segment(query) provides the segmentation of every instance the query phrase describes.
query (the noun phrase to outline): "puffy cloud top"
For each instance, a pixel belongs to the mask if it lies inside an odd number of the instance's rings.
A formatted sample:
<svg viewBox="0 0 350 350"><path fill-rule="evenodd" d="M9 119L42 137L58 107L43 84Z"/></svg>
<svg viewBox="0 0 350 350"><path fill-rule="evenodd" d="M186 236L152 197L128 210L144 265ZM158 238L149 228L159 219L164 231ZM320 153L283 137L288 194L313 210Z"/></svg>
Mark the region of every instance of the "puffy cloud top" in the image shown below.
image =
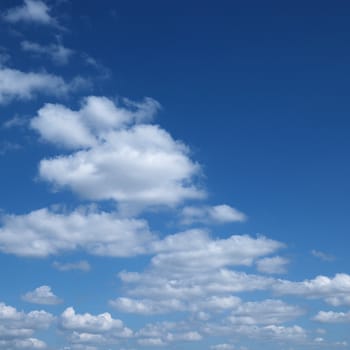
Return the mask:
<svg viewBox="0 0 350 350"><path fill-rule="evenodd" d="M65 154L52 158L42 160L39 167L40 176L56 186L69 188L82 197L93 200L114 200L123 206L142 207L164 205L174 205L185 199L194 198L203 198L204 192L195 185L194 179L200 172L200 167L189 158L189 149L181 142L174 140L171 135L157 125L148 124L160 106L155 100L148 98L139 103L124 100L124 106L118 105L110 99L103 97L90 96L84 100L80 110L75 111L61 105L46 104L31 121L32 128L38 131L43 139L71 151L69 155Z"/></svg>

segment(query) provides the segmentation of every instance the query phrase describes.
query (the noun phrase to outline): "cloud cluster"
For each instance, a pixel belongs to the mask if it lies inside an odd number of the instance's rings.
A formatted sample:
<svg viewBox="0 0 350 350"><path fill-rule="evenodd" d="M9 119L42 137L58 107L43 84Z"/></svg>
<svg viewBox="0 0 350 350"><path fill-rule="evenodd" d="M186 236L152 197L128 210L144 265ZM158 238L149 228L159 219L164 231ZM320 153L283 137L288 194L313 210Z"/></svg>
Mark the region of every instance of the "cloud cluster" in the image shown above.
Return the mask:
<svg viewBox="0 0 350 350"><path fill-rule="evenodd" d="M108 312L97 315L93 315L89 313L77 314L73 308L69 307L60 315L58 322L59 327L66 335L70 342L76 345L86 345L84 346L94 345L113 344L118 343L120 339L130 338L133 335L133 331L125 326L121 320L115 319Z"/></svg>
<svg viewBox="0 0 350 350"><path fill-rule="evenodd" d="M0 349L42 349L46 347L46 344L42 341L33 337L34 333L37 331L47 329L53 321L55 319L51 314L44 311L32 311L28 313L25 313L3 303L0 303Z"/></svg>
<svg viewBox="0 0 350 350"><path fill-rule="evenodd" d="M173 322L163 321L165 322L149 323L147 324L135 334L138 339L138 344L142 346L165 346L170 345L175 342L196 342L202 340L202 335L197 331L193 330L189 324L185 322Z"/></svg>
<svg viewBox="0 0 350 350"><path fill-rule="evenodd" d="M237 303L237 299L231 297L230 293L267 289L273 284L274 279L231 270L227 267L243 265L250 266L258 258L270 254L283 247L282 243L262 237L254 238L248 236L232 236L226 239L212 239L206 232L199 230L191 230L168 236L162 240L155 241L152 246L156 254L152 257L150 266L144 273L128 272L121 272L119 276L123 282L129 285L128 296L118 298L111 301L111 305L125 312L131 312L143 314L164 313L176 310L198 312L208 309L212 304L214 308L231 307Z"/></svg>
<svg viewBox="0 0 350 350"><path fill-rule="evenodd" d="M319 322L326 323L350 323L350 311L346 312L323 311L322 311L320 311L314 318L314 320Z"/></svg>
<svg viewBox="0 0 350 350"><path fill-rule="evenodd" d="M123 314L137 314L139 329L132 330L120 319L107 312L97 314L76 312L73 307L66 308L57 318L45 311L22 312L0 302L0 349L47 349L44 341L35 338L36 334L50 326L54 320L59 334L64 336L71 350L95 350L117 346L121 349L136 347L182 347L173 343L200 342L208 338L226 337L221 344L207 345L213 350L233 350L246 348L232 345L228 338L275 343L279 346L286 343L313 346L329 345L321 336L311 336L310 332L295 323L307 310L281 298L285 296L320 299L334 306L350 305L350 275L338 274L333 277L319 276L311 280L293 281L277 278L269 275L286 273L289 260L276 254L286 246L282 243L264 236L228 235L224 232L217 238L204 229L192 229L165 236L152 233L146 220L138 218L143 210L170 209L181 225L201 226L245 222L247 215L228 204L212 205L187 202L206 198L206 192L200 184L201 166L191 158L190 148L154 122L154 117L162 108L153 98L146 98L139 102L123 99L113 99L102 96L88 96L83 99L77 108L59 103L47 103L34 114L29 123L30 129L40 136L40 141L54 145L57 153L41 160L38 169L40 178L50 184L56 190L69 190L83 199L94 202L102 201L101 207L108 208L111 203L114 209L103 211L88 206L69 211L45 208L20 215L2 214L0 228L0 252L28 257L45 258L52 255L81 252L98 256L121 257L134 257L143 254L144 270L119 272L121 287L115 299L109 301L109 306ZM30 100L39 94L60 97L87 85L87 81L78 77L70 81L44 70L27 72L7 67L9 55L0 52L0 105L15 100ZM107 72L94 58L63 46L59 37L54 43L42 44L26 40L21 41L21 51L46 58L60 65L68 64L73 54L84 59L85 63L98 70ZM23 4L3 13L2 18L9 23L26 22L60 28L48 3L41 0L24 0ZM63 302L46 284L22 295L22 301L45 305L56 305ZM323 323L350 323L350 312L320 311L312 320ZM54 261L52 266L59 271L90 271L90 265L86 260L67 262ZM23 119L14 117L3 126L10 128L23 123ZM332 257L315 249L312 254L320 259L330 261ZM164 321L166 314L177 321ZM347 342L339 342L334 346L347 346Z"/></svg>
<svg viewBox="0 0 350 350"><path fill-rule="evenodd" d="M325 276L318 276L314 279L297 282L282 280L275 284L274 289L277 293L284 295L289 295L300 296L310 298L319 298L323 299L328 303L334 306L345 305L350 305L350 275L342 273L341 274L337 274L332 278Z"/></svg>

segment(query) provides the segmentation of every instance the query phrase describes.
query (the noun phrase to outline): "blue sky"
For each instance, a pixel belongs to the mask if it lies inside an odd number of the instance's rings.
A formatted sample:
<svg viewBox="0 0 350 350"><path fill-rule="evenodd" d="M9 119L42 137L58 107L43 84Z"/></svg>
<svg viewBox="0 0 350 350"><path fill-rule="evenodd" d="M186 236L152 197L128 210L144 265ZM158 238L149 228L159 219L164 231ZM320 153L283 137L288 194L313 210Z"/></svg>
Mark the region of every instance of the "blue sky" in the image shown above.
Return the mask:
<svg viewBox="0 0 350 350"><path fill-rule="evenodd" d="M181 349L222 350L291 349L350 349L350 260L348 252L349 182L349 69L350 6L345 2L218 1L214 2L22 0L5 0L1 1L0 90L0 191L0 349L96 350Z"/></svg>

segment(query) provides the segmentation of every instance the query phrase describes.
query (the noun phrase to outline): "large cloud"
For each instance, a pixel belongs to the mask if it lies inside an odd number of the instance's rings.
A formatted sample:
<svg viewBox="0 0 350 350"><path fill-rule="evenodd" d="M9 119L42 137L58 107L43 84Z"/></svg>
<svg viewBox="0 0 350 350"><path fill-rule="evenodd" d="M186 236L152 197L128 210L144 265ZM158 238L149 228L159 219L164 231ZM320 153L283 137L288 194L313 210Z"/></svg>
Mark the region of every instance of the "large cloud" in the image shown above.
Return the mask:
<svg viewBox="0 0 350 350"><path fill-rule="evenodd" d="M147 223L143 220L129 219L120 219L116 213L97 212L86 210L78 210L68 213L53 212L47 209L41 209L25 215L7 215L2 218L2 225L0 229L0 251L23 256L42 257L67 251L84 250L92 254L124 257L144 253L148 244L155 238L149 231Z"/></svg>
<svg viewBox="0 0 350 350"><path fill-rule="evenodd" d="M157 125L146 124L159 108L159 103L149 98L140 103L125 101L123 107L106 98L92 96L84 100L80 110L75 111L60 105L48 104L38 111L38 115L31 120L31 126L38 131L43 139L70 150L72 153L42 160L39 168L40 176L58 187L67 187L85 198L93 200L114 200L121 204L138 206L161 205L173 205L190 198L202 198L204 194L192 181L201 168L189 158L189 150L184 144L173 139L171 135Z"/></svg>

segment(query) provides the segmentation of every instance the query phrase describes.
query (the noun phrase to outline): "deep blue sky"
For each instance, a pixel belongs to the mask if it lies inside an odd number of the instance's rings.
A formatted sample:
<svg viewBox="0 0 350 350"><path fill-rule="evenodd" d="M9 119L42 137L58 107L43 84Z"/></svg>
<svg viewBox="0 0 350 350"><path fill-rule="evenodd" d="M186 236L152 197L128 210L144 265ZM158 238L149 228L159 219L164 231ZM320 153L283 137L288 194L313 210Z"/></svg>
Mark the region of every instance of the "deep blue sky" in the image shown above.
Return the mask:
<svg viewBox="0 0 350 350"><path fill-rule="evenodd" d="M293 281L301 281L323 275L331 278L338 273L349 273L350 259L348 254L349 238L350 118L349 90L350 72L350 4L345 1L215 1L126 1L65 0L45 2L50 14L61 27L28 21L11 22L2 18L0 36L2 51L11 57L0 68L6 67L24 72L51 73L69 80L78 75L89 79L90 84L63 96L38 92L29 99L11 98L0 106L1 123L5 123L16 116L23 121L23 125L0 129L1 146L0 161L0 210L5 214L24 214L56 204L64 205L71 211L81 205L97 204L112 213L120 201L94 201L66 188L55 188L38 174L38 164L43 158L73 153L69 150L57 149L55 142L45 142L27 125L45 103L58 103L77 111L83 97L91 95L140 101L146 96L154 99L162 105L154 120L176 140L182 140L190 149L189 158L201 165L200 183L207 193L207 199L201 202L191 200L177 202L176 209L146 210L136 216L148 220L150 227L162 237L185 229L178 221L181 210L185 205L208 206L227 204L245 213L248 219L244 222L224 223L221 227L205 221L191 226L209 229L217 240L235 234L264 235L287 246L277 254L289 260L288 275L275 277ZM0 241L1 278L9 280L0 299L18 309L33 310L20 300L20 295L41 285L50 285L66 302L49 310L57 316L74 302L79 312L96 314L108 311L116 318L121 318L135 333L140 325L136 315L114 313L107 301L124 295L129 288L115 277L119 271L153 271L149 264L151 255L126 259L92 256L81 247L78 252L66 252L37 259L13 255ZM317 332L317 324L309 319L321 310L347 313L350 301L344 302L339 310L315 297L312 306L305 306L310 300L288 297L280 298L278 293L257 292L243 298L246 302L275 297L313 310L298 321L288 321L287 326L300 324L308 330L308 341L286 344L284 348L302 349L316 346L312 339L322 336L325 347L348 348L346 344L335 344L349 339L345 329L350 317L338 327L322 324L318 328L329 328L327 333ZM203 337L199 343L167 343L170 348L239 349L241 345L253 349L262 347L259 336L252 339L244 333L204 336L199 325L197 330ZM56 65L46 57L22 51L20 45L24 40L45 45L56 43L75 51L68 64ZM87 273L75 271L63 272L54 270L51 265L55 260L64 262L88 260L93 269ZM87 302L75 297L69 286L76 278L80 278L81 290L91 288L86 297ZM0 8L5 17L8 9L23 5L22 1L2 0ZM83 59L88 56L98 61L98 67L89 66ZM182 317L171 314L154 318L164 320ZM53 350L51 330L44 338ZM143 346L139 335L129 345ZM90 307L92 296L100 293L100 298ZM252 267L238 267L239 271L254 272ZM21 146L17 150L6 149L8 144ZM0 226L0 237L4 234L6 226ZM321 298L338 296L339 291ZM12 277L20 273L19 282ZM223 337L218 343L214 341L219 335ZM214 347L225 343L227 347Z"/></svg>

